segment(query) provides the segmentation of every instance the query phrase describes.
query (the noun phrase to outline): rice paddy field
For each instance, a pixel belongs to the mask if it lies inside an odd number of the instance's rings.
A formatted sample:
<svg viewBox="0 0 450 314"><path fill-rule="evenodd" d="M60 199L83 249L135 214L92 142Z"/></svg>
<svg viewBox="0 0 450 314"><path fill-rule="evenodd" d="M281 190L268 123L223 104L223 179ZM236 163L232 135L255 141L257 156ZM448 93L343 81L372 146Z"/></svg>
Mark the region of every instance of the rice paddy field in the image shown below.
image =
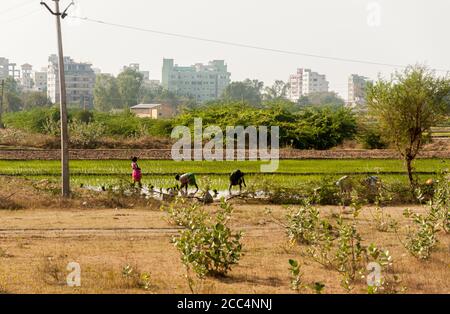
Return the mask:
<svg viewBox="0 0 450 314"><path fill-rule="evenodd" d="M143 172L143 184L158 187L169 187L175 185L174 175L178 173L193 172L197 175L200 186L208 181L212 188L225 189L228 184L228 174L236 169L240 169L247 174L247 184L259 185L268 180L282 187L294 187L301 184L318 181L323 177L338 178L344 175L363 176L376 175L386 182L406 182L407 178L403 162L399 160L389 159L350 159L346 160L281 160L277 171L273 173L260 173L260 166L265 162L257 161L189 161L177 162L169 160L140 160L139 164ZM130 162L126 160L75 160L70 163L72 184L90 186L114 185L124 181L130 180ZM60 173L60 161L43 161L39 160L17 161L0 160L0 175L7 176L16 176L34 179L45 179L58 182ZM415 170L421 179L432 177L441 170L450 168L450 159L419 159L415 161Z"/></svg>

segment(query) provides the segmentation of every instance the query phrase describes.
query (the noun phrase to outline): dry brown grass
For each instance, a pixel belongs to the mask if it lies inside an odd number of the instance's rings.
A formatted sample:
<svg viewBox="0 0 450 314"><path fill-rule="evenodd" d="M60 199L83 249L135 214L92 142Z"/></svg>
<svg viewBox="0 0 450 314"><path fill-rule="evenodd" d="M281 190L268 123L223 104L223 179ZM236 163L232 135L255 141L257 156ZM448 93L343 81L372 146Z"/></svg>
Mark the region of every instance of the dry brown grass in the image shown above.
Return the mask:
<svg viewBox="0 0 450 314"><path fill-rule="evenodd" d="M153 199L146 199L137 195L128 196L120 194L100 193L83 189L73 189L71 199L62 199L60 196L60 186L56 183L45 180L38 181L30 179L15 177L5 176L0 178L0 210L4 209L8 210L42 208L87 209L120 208L133 208L137 207L158 210L161 203Z"/></svg>
<svg viewBox="0 0 450 314"><path fill-rule="evenodd" d="M0 257L0 292L17 293L190 293L186 278L186 272L176 248L171 243L171 237L177 233L166 221L164 212L137 206L133 209L106 209L90 210L79 208L41 208L11 211L0 211L0 246L7 254ZM338 274L300 257L301 246L289 246L284 229L273 221L272 217L266 214L266 205L236 205L232 223L233 228L244 231L244 256L225 279L209 278L203 281L195 280L194 291L200 293L291 293L287 259L294 258L301 260L304 274L303 279L306 283L319 281L325 283L325 293L345 293L340 286ZM365 208L358 220L358 229L367 245L372 242L390 251L394 259L395 271L401 278L409 293L450 293L450 258L449 251L450 239L448 235L439 234L440 243L429 261L420 261L409 255L392 232L380 232L376 230L369 209ZM151 290L143 290L133 280L122 275L122 268L126 265L132 265L141 271L151 274ZM82 287L71 288L63 284L69 271L65 269L67 262L79 262L82 268ZM283 219L287 209L282 206L270 206L276 219ZM387 211L395 218L401 220L403 207L388 207ZM321 207L321 214L330 217L341 209L334 207ZM364 284L359 283L353 293L365 293ZM218 205L212 205L207 208L213 213ZM418 212L424 209L415 207Z"/></svg>
<svg viewBox="0 0 450 314"><path fill-rule="evenodd" d="M8 200L19 207L0 210L0 293L190 293L185 271L178 252L171 242L171 238L177 233L177 229L168 223L166 214L159 209L160 203L143 199L123 198L124 208L113 205L105 192L100 196L94 192L76 191L74 198L64 202L53 192L54 187L43 181L37 185L23 179L2 177L0 181L0 199ZM235 229L244 231L244 255L238 265L224 278L209 278L203 281L195 280L194 291L200 293L291 293L288 260L294 258L302 261L303 282L310 283L319 281L325 283L325 293L345 293L340 284L340 277L336 272L328 270L309 260L301 258L300 251L305 247L289 245L285 231L277 222L284 220L288 208L281 206L236 203L231 225ZM389 249L394 259L394 270L410 293L450 293L450 236L443 233L437 235L440 242L428 261L420 261L411 256L401 244L395 233L378 231L371 214L374 208L366 207L358 219L358 229L366 246L373 242L381 248ZM141 289L135 276L128 279L121 274L124 265L131 265L136 269L150 274L151 285L149 290ZM78 262L82 269L82 287L71 288L64 284L68 272L66 268L68 262ZM409 223L401 216L405 206L384 208L402 227ZM321 214L331 219L342 209L337 207L327 206L320 208ZM353 293L365 293L364 282L359 282ZM217 204L206 207L213 214L217 209ZM415 207L415 211L422 212L426 209ZM267 207L272 209L272 215L267 214ZM312 293L308 289L302 293Z"/></svg>

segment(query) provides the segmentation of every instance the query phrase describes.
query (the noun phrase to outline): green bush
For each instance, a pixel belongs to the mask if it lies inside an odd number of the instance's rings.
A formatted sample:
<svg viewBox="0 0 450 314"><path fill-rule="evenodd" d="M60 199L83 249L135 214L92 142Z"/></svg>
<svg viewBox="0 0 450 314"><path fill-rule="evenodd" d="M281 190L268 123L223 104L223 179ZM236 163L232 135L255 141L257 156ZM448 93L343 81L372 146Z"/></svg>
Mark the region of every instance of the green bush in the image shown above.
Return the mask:
<svg viewBox="0 0 450 314"><path fill-rule="evenodd" d="M22 130L29 132L38 133L44 133L44 128L45 124L49 121L55 122L59 121L59 110L55 107L49 108L34 108L28 111L10 112L4 115L4 122L7 128L14 128Z"/></svg>
<svg viewBox="0 0 450 314"><path fill-rule="evenodd" d="M327 269L336 271L341 276L341 286L349 292L353 289L352 284L356 281L363 279L368 263L373 262L377 263L385 273L392 267L392 258L389 251L379 249L373 244L366 246L363 245L363 240L356 227L356 219L360 210L359 204L353 204L353 217L350 222L344 221L343 216L338 218L336 224L332 224L327 220L321 218L317 209L307 204L287 214L286 219L287 234L292 243L297 243L301 244L302 250L302 256L320 264ZM390 291L396 292L396 288L390 279L389 281L386 275L377 287L370 287L372 292L382 291L387 292L389 287ZM299 287L301 278L300 270L296 262L291 263L292 285L297 288Z"/></svg>
<svg viewBox="0 0 450 314"><path fill-rule="evenodd" d="M70 141L72 145L78 148L95 148L98 142L105 133L105 128L102 123L96 122L91 122L89 123L74 119L69 125Z"/></svg>
<svg viewBox="0 0 450 314"><path fill-rule="evenodd" d="M404 216L411 219L413 223L412 227L408 226L406 241L403 243L406 249L416 258L424 260L428 259L438 243L437 234L442 230L448 233L450 229L450 181L447 173L442 173L437 181L433 198L428 204L428 211L424 214L413 213L412 211L408 209L404 211Z"/></svg>
<svg viewBox="0 0 450 314"><path fill-rule="evenodd" d="M175 119L174 123L178 125L184 125L192 127L195 118L202 118L204 128L210 125L218 125L223 130L228 126L280 126L280 146L291 146L301 149L327 149L343 143L344 140L351 139L355 136L357 130L355 117L351 111L342 107L333 108L325 107L318 108L312 107L302 108L302 110L297 112L293 112L288 105L281 103L275 103L262 108L256 107L240 102L215 102L192 109L188 109Z"/></svg>
<svg viewBox="0 0 450 314"><path fill-rule="evenodd" d="M86 110L75 109L70 111L70 120L77 120L84 123L89 123L93 121L94 119L94 114L92 111Z"/></svg>
<svg viewBox="0 0 450 314"><path fill-rule="evenodd" d="M175 245L181 254L181 258L183 263L188 269L192 268L200 279L207 275L220 276L224 276L231 268L231 266L237 264L242 254L241 232L233 233L227 225L231 215L233 208L222 200L220 208L214 220L202 209L193 210L188 208L186 212L190 216L181 219L175 218L179 223L185 224L186 229L180 231L178 236L173 239Z"/></svg>
<svg viewBox="0 0 450 314"><path fill-rule="evenodd" d="M140 120L135 116L127 112L123 113L115 114L96 112L94 114L94 121L96 121L103 124L105 128L105 134L111 136L121 136L125 137L136 136L139 134L140 128Z"/></svg>
<svg viewBox="0 0 450 314"><path fill-rule="evenodd" d="M367 129L369 130L362 131L359 135L359 140L362 144L364 149L383 149L387 148L387 144L383 139L381 134L382 133L378 131L373 129Z"/></svg>
<svg viewBox="0 0 450 314"><path fill-rule="evenodd" d="M323 176L320 180L317 187L314 189L313 198L313 203L324 205L337 205L341 203L341 199L339 196L339 189L332 177Z"/></svg>

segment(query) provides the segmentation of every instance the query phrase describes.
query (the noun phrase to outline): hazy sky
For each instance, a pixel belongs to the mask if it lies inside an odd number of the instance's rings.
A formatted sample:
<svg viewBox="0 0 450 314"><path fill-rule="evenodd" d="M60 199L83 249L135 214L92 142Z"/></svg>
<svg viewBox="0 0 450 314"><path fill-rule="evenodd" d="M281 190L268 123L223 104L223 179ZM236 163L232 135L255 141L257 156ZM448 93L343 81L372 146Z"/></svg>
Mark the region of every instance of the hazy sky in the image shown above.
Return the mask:
<svg viewBox="0 0 450 314"><path fill-rule="evenodd" d="M434 68L450 69L450 0L188 0L75 0L76 6L70 9L71 14L109 22L168 32L297 52L394 64L425 63ZM297 67L309 68L327 75L331 89L337 91L346 98L347 76L353 72L374 78L380 73L387 75L396 69L390 67L343 62L269 52L185 39L125 29L66 18L63 23L64 52L78 61L88 61L105 72L117 74L123 65L136 62L141 64L141 70L149 70L152 78L161 79L162 58L174 58L176 63L185 65L217 59L225 59L233 80L256 78L270 84L277 79L286 81L290 73L294 73ZM54 18L39 4L40 0L0 0L0 25L3 37L0 46L0 55L20 64L29 62L37 69L46 66L48 55L56 52L56 39ZM61 4L65 7L71 0L61 0ZM53 7L53 0L46 1Z"/></svg>

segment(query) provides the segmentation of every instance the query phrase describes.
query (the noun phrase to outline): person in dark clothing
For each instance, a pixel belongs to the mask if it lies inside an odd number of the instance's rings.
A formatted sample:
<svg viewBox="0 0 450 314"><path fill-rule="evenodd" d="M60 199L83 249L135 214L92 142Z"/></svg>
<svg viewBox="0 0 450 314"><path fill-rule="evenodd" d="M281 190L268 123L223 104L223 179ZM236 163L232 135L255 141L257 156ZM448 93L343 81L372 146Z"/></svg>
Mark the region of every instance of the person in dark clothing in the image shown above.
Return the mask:
<svg viewBox="0 0 450 314"><path fill-rule="evenodd" d="M239 185L240 191L241 193L242 189L242 185L244 185L246 188L246 185L243 172L239 170L234 170L230 175L230 179L229 192L231 195L231 190L233 186Z"/></svg>

